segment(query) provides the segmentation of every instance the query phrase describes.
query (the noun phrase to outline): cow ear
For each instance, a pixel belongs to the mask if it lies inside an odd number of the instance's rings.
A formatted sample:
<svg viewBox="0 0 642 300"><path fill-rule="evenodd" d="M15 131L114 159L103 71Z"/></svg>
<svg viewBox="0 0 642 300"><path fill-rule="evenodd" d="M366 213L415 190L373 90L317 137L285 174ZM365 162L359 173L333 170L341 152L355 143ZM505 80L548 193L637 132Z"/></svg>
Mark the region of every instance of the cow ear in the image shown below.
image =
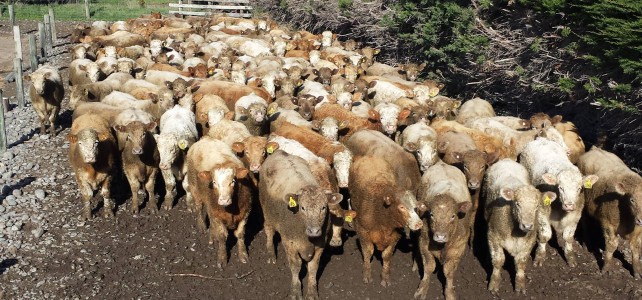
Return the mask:
<svg viewBox="0 0 642 300"><path fill-rule="evenodd" d="M542 175L542 178L545 183L549 185L556 185L557 183L557 178L553 175L549 173L546 173Z"/></svg>
<svg viewBox="0 0 642 300"><path fill-rule="evenodd" d="M369 119L370 119L374 121L379 121L380 119L380 113L373 109L371 109L368 111Z"/></svg>
<svg viewBox="0 0 642 300"><path fill-rule="evenodd" d="M77 141L77 136L74 134L68 134L67 136L67 140L71 143L76 143Z"/></svg>
<svg viewBox="0 0 642 300"><path fill-rule="evenodd" d="M599 177L596 175L588 175L583 177L583 187L586 189L591 189L595 183L599 180Z"/></svg>
<svg viewBox="0 0 642 300"><path fill-rule="evenodd" d="M153 121L146 125L146 127L147 131L151 131L155 129L157 125L157 122Z"/></svg>
<svg viewBox="0 0 642 300"><path fill-rule="evenodd" d="M561 122L563 118L561 115L556 115L551 118L551 122L552 124L556 124Z"/></svg>
<svg viewBox="0 0 642 300"><path fill-rule="evenodd" d="M437 148L438 152L443 153L445 152L449 143L448 141L442 141L444 140L437 142Z"/></svg>
<svg viewBox="0 0 642 300"><path fill-rule="evenodd" d="M98 134L98 140L102 142L103 141L108 140L111 135L111 133L107 131L103 131Z"/></svg>
<svg viewBox="0 0 642 300"><path fill-rule="evenodd" d="M232 150L238 154L238 153L242 153L245 149L245 147L243 143L239 142L234 142L232 145Z"/></svg>
<svg viewBox="0 0 642 300"><path fill-rule="evenodd" d="M416 152L418 147L417 144L413 142L412 142L405 143L404 148L404 149L410 152Z"/></svg>
<svg viewBox="0 0 642 300"><path fill-rule="evenodd" d="M24 75L23 78L24 81L31 81L31 79L30 75Z"/></svg>
<svg viewBox="0 0 642 300"><path fill-rule="evenodd" d="M335 69L331 71L332 76L333 75L336 75L339 71L339 69ZM344 60L345 62L345 59Z"/></svg>
<svg viewBox="0 0 642 300"><path fill-rule="evenodd" d="M203 181L204 182L210 182L212 179L211 172L209 171L200 171L197 176L198 176L199 180Z"/></svg>
<svg viewBox="0 0 642 300"><path fill-rule="evenodd" d="M316 99L316 103L314 104L317 104L321 102L322 100L323 102L324 96L318 96Z"/></svg>
<svg viewBox="0 0 642 300"><path fill-rule="evenodd" d="M372 82L368 83L367 87L370 89L374 88L377 84L377 83L376 79L375 81L370 81Z"/></svg>
<svg viewBox="0 0 642 300"><path fill-rule="evenodd" d="M177 145L179 148L179 149L183 150L187 149L187 148L189 144L188 140L184 139L180 139L177 143Z"/></svg>
<svg viewBox="0 0 642 300"><path fill-rule="evenodd" d="M465 202L458 204L458 212L464 214L465 214L471 209L472 205L472 203L467 201L468 202Z"/></svg>
<svg viewBox="0 0 642 300"><path fill-rule="evenodd" d="M461 106L461 102L460 100L456 100L452 102L452 105L453 109L456 109Z"/></svg>
<svg viewBox="0 0 642 300"><path fill-rule="evenodd" d="M425 62L421 64L418 66L418 71L420 72L426 67L426 63Z"/></svg>
<svg viewBox="0 0 642 300"><path fill-rule="evenodd" d="M356 92L358 93L353 94L352 100L353 102L360 101L362 97L362 93L360 92Z"/></svg>
<svg viewBox="0 0 642 300"><path fill-rule="evenodd" d="M289 204L287 204L289 209L294 212L296 213L298 210L298 200L299 196L297 194L291 193L289 193L285 195L285 201Z"/></svg>
<svg viewBox="0 0 642 300"><path fill-rule="evenodd" d="M271 141L266 144L266 151L268 154L272 154L273 153L280 147L278 143Z"/></svg>
<svg viewBox="0 0 642 300"><path fill-rule="evenodd" d="M548 191L544 193L543 192L542 197L544 206L549 206L551 203L552 202L557 199L557 194L553 192L549 191Z"/></svg>
<svg viewBox="0 0 642 300"><path fill-rule="evenodd" d="M333 193L330 191L326 191L327 203L330 205L336 205L340 203L342 201L343 197L340 193Z"/></svg>
<svg viewBox="0 0 642 300"><path fill-rule="evenodd" d="M224 114L224 118L230 120L234 119L234 113L235 115L234 111L229 111Z"/></svg>
<svg viewBox="0 0 642 300"><path fill-rule="evenodd" d="M338 128L341 129L347 128L350 124L351 123L347 120L344 120L339 123Z"/></svg>
<svg viewBox="0 0 642 300"><path fill-rule="evenodd" d="M416 211L419 215L420 217L428 211L428 207L424 201L417 201L416 206Z"/></svg>
<svg viewBox="0 0 642 300"><path fill-rule="evenodd" d="M512 189L508 188L501 188L500 190L500 194L502 198L508 201L510 201L514 200L514 192Z"/></svg>
<svg viewBox="0 0 642 300"><path fill-rule="evenodd" d="M624 183L620 181L621 182L617 182L614 184L614 188L617 193L621 195L625 195L627 193L627 189L625 184Z"/></svg>
<svg viewBox="0 0 642 300"><path fill-rule="evenodd" d="M319 131L321 127L321 121L319 120L314 120L311 122L311 126L313 130Z"/></svg>
<svg viewBox="0 0 642 300"><path fill-rule="evenodd" d="M401 112L398 116L398 121L402 121L406 119L409 115L411 111L409 109L405 109L401 111Z"/></svg>
<svg viewBox="0 0 642 300"><path fill-rule="evenodd" d="M237 168L236 170L235 177L238 179L245 178L248 174L248 169L244 168Z"/></svg>
<svg viewBox="0 0 642 300"><path fill-rule="evenodd" d="M499 156L498 152L494 151L495 152L485 153L486 162L488 166L489 166L493 164L498 161Z"/></svg>
<svg viewBox="0 0 642 300"><path fill-rule="evenodd" d="M462 153L458 152L453 152L452 155L455 160L459 163L463 161L463 157Z"/></svg>
<svg viewBox="0 0 642 300"><path fill-rule="evenodd" d="M121 132L125 132L126 130L126 126L120 125L115 125L114 128L117 131Z"/></svg>

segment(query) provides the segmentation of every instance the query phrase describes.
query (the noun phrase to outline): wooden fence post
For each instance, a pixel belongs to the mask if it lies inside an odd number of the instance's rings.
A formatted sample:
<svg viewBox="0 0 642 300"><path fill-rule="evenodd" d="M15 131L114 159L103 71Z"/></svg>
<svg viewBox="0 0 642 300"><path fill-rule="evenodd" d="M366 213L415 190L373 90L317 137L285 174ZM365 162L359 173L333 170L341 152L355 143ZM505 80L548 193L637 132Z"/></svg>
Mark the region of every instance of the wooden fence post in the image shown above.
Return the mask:
<svg viewBox="0 0 642 300"><path fill-rule="evenodd" d="M11 26L13 27L15 24L15 15L14 6L13 4L9 4L8 7L8 12Z"/></svg>
<svg viewBox="0 0 642 300"><path fill-rule="evenodd" d="M30 53L29 58L30 60L31 72L35 71L38 67L38 58L37 47L36 38L35 34L30 34L29 37L29 49Z"/></svg>
<svg viewBox="0 0 642 300"><path fill-rule="evenodd" d="M14 57L14 68L16 84L16 99L17 97L19 107L22 108L25 106L25 98L23 84L23 78L22 61L20 58L16 57L15 59Z"/></svg>
<svg viewBox="0 0 642 300"><path fill-rule="evenodd" d="M51 35L51 28L49 15L47 14L48 15L44 15L44 19L45 39L44 39L46 51L50 56L51 54L53 49Z"/></svg>
<svg viewBox="0 0 642 300"><path fill-rule="evenodd" d="M7 110L7 108L4 101L2 96L3 92L4 91L0 90L0 107L2 107L2 109L0 109L0 153L4 153L7 149L7 140L5 124L5 119L4 115Z"/></svg>
<svg viewBox="0 0 642 300"><path fill-rule="evenodd" d="M50 17L51 31L52 37L52 41L55 43L57 40L57 32L55 22L55 17L53 8L50 7L48 11L48 13Z"/></svg>
<svg viewBox="0 0 642 300"><path fill-rule="evenodd" d="M39 39L40 47L39 49L40 55L43 58L47 57L45 46L46 33L45 32L44 25L41 21L40 23L39 21L38 26Z"/></svg>
<svg viewBox="0 0 642 300"><path fill-rule="evenodd" d="M22 46L22 44L20 34L20 30L19 26L13 26L13 31L15 46L15 53L17 58L23 59Z"/></svg>
<svg viewBox="0 0 642 300"><path fill-rule="evenodd" d="M0 107L2 107L2 109L0 109L0 153L4 153L7 149L7 140L5 124L5 119L4 115L7 110L7 108L4 101L2 96L3 92L4 91L0 90Z"/></svg>
<svg viewBox="0 0 642 300"><path fill-rule="evenodd" d="M84 0L85 13L86 19L90 19L90 15L89 2L88 0Z"/></svg>

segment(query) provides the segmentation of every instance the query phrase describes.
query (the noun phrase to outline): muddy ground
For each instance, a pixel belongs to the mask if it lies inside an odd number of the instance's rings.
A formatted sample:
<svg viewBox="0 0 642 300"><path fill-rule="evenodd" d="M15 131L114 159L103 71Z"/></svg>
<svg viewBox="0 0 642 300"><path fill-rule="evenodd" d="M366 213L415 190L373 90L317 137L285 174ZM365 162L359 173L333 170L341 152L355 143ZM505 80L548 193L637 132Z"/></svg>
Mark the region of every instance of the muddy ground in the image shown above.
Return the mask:
<svg viewBox="0 0 642 300"><path fill-rule="evenodd" d="M265 242L258 208L251 215L246 242L250 257L248 265L238 262L232 237L227 245L231 255L229 263L222 271L215 267L215 252L206 235L197 229L194 215L188 212L182 198L170 212L153 213L149 207L143 208L140 216L134 217L125 209L130 189L122 177L114 183L113 192L119 204L115 219L104 219L98 207L95 211L96 218L87 222L79 220L81 206L80 197L67 162L68 145L65 139L70 123L70 112L62 112L61 123L62 129L56 138L41 137L34 130L37 126L33 112L27 109L9 119L8 129L15 138L10 149L11 155L3 155L0 169L14 171L7 180L2 179L0 223L0 299L278 299L287 298L290 285L290 274L282 246L278 244L277 265L266 265ZM559 246L553 241L549 250L549 258L541 268L529 267L527 271L527 299L641 299L642 287L630 274L631 266L619 254L615 273L602 276L599 272L599 258L600 232L593 229L589 235L592 242L588 250L578 245L578 268L569 268L561 256ZM364 284L361 279L362 260L356 236L349 230L344 233L345 246L338 249L326 248L319 274L319 296L323 299L411 299L418 285L421 274L412 271L411 244L405 240L399 243L392 265L393 285L387 288L380 287L377 279L381 268L380 255L373 262L374 283ZM467 251L457 272L456 290L460 299L524 299L513 292L513 270L511 258L507 260L499 297L494 297L486 289L491 267L481 223L473 251ZM0 76L5 77L11 68L8 57L13 50L11 34L7 22L0 22ZM429 299L442 299L444 280L440 271L431 275ZM65 38L60 38L56 50L59 54L50 60L58 66L67 66L70 57L64 50L68 45ZM15 103L15 84L6 84L3 95ZM58 30L61 37L69 35L73 23L59 23ZM35 22L19 22L24 31L35 30ZM36 190L43 190L47 195L42 199ZM196 274L208 277L204 278L177 274ZM67 78L67 69L62 69L63 78ZM94 207L99 205L95 198Z"/></svg>

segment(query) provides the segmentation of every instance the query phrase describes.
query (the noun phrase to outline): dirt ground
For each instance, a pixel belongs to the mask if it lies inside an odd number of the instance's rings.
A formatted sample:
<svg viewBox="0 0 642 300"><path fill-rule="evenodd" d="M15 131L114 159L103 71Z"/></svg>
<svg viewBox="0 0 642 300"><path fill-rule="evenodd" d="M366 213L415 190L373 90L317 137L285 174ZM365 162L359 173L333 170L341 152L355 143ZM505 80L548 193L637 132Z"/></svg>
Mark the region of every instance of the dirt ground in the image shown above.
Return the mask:
<svg viewBox="0 0 642 300"><path fill-rule="evenodd" d="M277 265L268 265L259 209L255 209L250 218L247 239L250 263L242 264L238 261L232 235L228 244L230 263L222 270L215 268L215 248L208 244L207 235L197 229L194 215L188 212L182 198L170 212L151 213L150 208L143 208L140 216L134 218L126 209L129 187L123 179L117 180L112 189L119 204L115 219L105 219L97 207L94 220L86 222L78 220L81 207L79 194L66 160L65 138L70 122L68 112L61 122L65 129L45 147L40 140L32 139L24 142L33 146L28 158L43 165L33 176L37 178L56 175L57 179L47 192L53 195L42 202L40 212L49 224L41 238L25 233L22 238L23 247L0 254L0 299L280 299L289 296L290 274L282 245L277 246ZM592 230L588 236L595 241L587 250L578 245L578 267L569 268L561 256L561 249L553 240L543 267L527 269L527 293L525 297L514 293L512 260L508 257L498 298L486 290L491 268L484 233L484 226L480 224L473 251L466 253L456 274L455 289L460 299L642 299L642 285L630 274L631 266L619 256L613 274L601 275L599 269L600 230ZM326 248L319 273L319 295L321 299L411 299L418 285L421 274L412 271L412 245L406 240L400 241L392 263L392 287L385 288L379 285L381 266L380 256L373 260L373 284L362 283L362 258L354 231L344 232L344 246L338 249ZM443 299L444 277L439 271L431 276L428 299ZM12 37L6 22L0 22L0 52L13 51L4 44ZM58 29L61 36L69 35L73 23L60 23ZM6 61L0 58L0 76L6 76ZM23 22L24 29L34 30L36 23ZM13 96L10 83L3 96ZM55 57L68 63L69 55ZM27 184L23 189L24 194L33 189ZM210 277L203 278L180 274L196 274ZM20 273L35 268L28 276ZM65 68L62 78L68 78ZM28 222L23 231L30 230ZM15 210L28 209L15 206ZM67 47L61 39L61 47Z"/></svg>

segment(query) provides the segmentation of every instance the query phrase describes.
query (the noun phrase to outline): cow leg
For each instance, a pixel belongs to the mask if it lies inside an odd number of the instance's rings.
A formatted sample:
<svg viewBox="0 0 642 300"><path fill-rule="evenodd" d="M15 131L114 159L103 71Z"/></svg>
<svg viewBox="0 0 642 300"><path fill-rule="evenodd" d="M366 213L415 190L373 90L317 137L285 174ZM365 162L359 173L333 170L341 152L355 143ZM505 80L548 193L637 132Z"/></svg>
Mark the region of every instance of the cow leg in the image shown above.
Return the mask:
<svg viewBox="0 0 642 300"><path fill-rule="evenodd" d="M227 228L220 220L216 218L211 210L208 210L208 215L210 222L210 229L209 227L210 238L209 243L212 244L216 241L217 253L217 268L221 269L226 266L227 262L227 255L226 242L228 234Z"/></svg>
<svg viewBox="0 0 642 300"><path fill-rule="evenodd" d="M274 241L274 236L275 232L273 228L265 222L264 227L264 231L266 235L266 243L268 258L267 263L270 264L276 264L276 257Z"/></svg>
<svg viewBox="0 0 642 300"><path fill-rule="evenodd" d="M165 197L162 206L163 210L171 210L173 204L174 198L176 195L176 180L173 173L171 169L169 170L160 170L165 183L166 191Z"/></svg>
<svg viewBox="0 0 642 300"><path fill-rule="evenodd" d="M632 262L634 274L632 274L636 277L642 277L642 266L640 260L640 254L642 243L642 239L641 230L635 230L631 237L630 242L630 249L632 254L632 258L633 262Z"/></svg>
<svg viewBox="0 0 642 300"><path fill-rule="evenodd" d="M290 295L291 299L302 299L302 295L301 284L299 277L300 269L301 271L302 262L294 245L286 242L283 245L285 249L292 278L291 285L291 291ZM307 276L311 276L310 274Z"/></svg>
<svg viewBox="0 0 642 300"><path fill-rule="evenodd" d="M155 193L155 186L156 178L158 170L154 168L150 173L145 184L145 188L147 192L149 205L152 210L152 212L157 212L158 210L158 206L157 199Z"/></svg>
<svg viewBox="0 0 642 300"><path fill-rule="evenodd" d="M504 249L497 243L493 243L489 237L489 248L492 260L493 269L489 284L488 289L491 293L496 294L498 292L502 277L501 274L502 268L505 262L505 258Z"/></svg>
<svg viewBox="0 0 642 300"><path fill-rule="evenodd" d="M91 205L91 199L93 196L93 190L90 184L84 181L82 181L78 180L83 203L82 216L83 219L88 220L92 218Z"/></svg>
<svg viewBox="0 0 642 300"><path fill-rule="evenodd" d="M331 217L332 227L332 237L330 242L330 246L335 247L339 247L341 246L343 242L341 237L343 220L331 214L330 219Z"/></svg>
<svg viewBox="0 0 642 300"><path fill-rule="evenodd" d="M239 261L244 264L248 262L248 255L244 237L245 233L245 228L247 221L247 217L243 219L242 219L237 226L236 231L235 229L234 234L237 239L237 245L238 251Z"/></svg>
<svg viewBox="0 0 642 300"><path fill-rule="evenodd" d="M363 282L368 283L372 282L371 259L373 255L374 251L374 244L370 240L363 237L363 235L359 235L359 240L361 245L363 258Z"/></svg>
<svg viewBox="0 0 642 300"><path fill-rule="evenodd" d="M130 185L132 196L131 205L130 210L133 215L137 215L139 212L139 196L138 192L141 188L141 184L135 174L131 174L131 172L126 172L126 176Z"/></svg>
<svg viewBox="0 0 642 300"><path fill-rule="evenodd" d="M612 269L613 265L612 258L613 260L613 254L617 248L619 243L618 242L618 238L615 231L612 227L603 225L604 227L603 231L605 240L605 249L603 253L603 262L602 273L608 272Z"/></svg>
<svg viewBox="0 0 642 300"><path fill-rule="evenodd" d="M114 215L113 211L114 207L114 204L110 197L110 190L112 178L111 176L107 176L103 182L102 185L101 190L101 194L103 198L104 208L103 206L103 211L104 215L106 218L113 217Z"/></svg>
<svg viewBox="0 0 642 300"><path fill-rule="evenodd" d="M51 136L55 136L56 134L56 122L58 115L59 111L59 107L55 106L51 106L52 110L48 118L50 125L49 131L50 131Z"/></svg>
<svg viewBox="0 0 642 300"><path fill-rule="evenodd" d="M572 224L563 229L563 233L562 236L564 240L564 254L568 264L571 268L576 266L576 261L575 254L573 250L573 246L575 241L574 237L577 226L577 224Z"/></svg>
<svg viewBox="0 0 642 300"><path fill-rule="evenodd" d="M382 279L380 283L383 287L387 287L391 286L390 278L391 268L390 263L391 265L391 259L395 249L396 243L397 242L394 242L385 249L382 253L382 258L383 264L382 269L382 273L381 275Z"/></svg>
<svg viewBox="0 0 642 300"><path fill-rule="evenodd" d="M430 281L430 276L434 271L436 264L435 260L429 250L429 239L427 236L428 232L427 231L425 221L424 225L421 230L419 240L419 250L421 257L423 265L423 276L420 283L418 288L414 295L414 299L426 299Z"/></svg>
<svg viewBox="0 0 642 300"><path fill-rule="evenodd" d="M314 257L308 262L307 267L308 274L307 275L307 286L306 299L314 300L318 299L317 276L318 269L321 256L322 252L323 252L323 248L316 248L315 250Z"/></svg>
<svg viewBox="0 0 642 300"><path fill-rule="evenodd" d="M204 210L204 203L202 198L201 200L201 197L198 193L194 195L188 192L189 195L192 195L194 204L194 209L198 228L202 231L206 231L206 226L205 222L206 218L207 208L206 206Z"/></svg>
<svg viewBox="0 0 642 300"><path fill-rule="evenodd" d="M461 257L461 253L456 253L451 257L445 257L446 260L443 266L444 277L446 278L446 284L444 293L446 300L456 300L456 295L454 287L454 274L457 268ZM462 252L466 244L462 244Z"/></svg>
<svg viewBox="0 0 642 300"><path fill-rule="evenodd" d="M44 112L39 111L42 109L35 109L36 112L38 116L40 123L40 134L43 135L46 133L46 126L45 124L48 118L44 113ZM40 107L44 110L46 108L46 104L44 104L43 107Z"/></svg>
<svg viewBox="0 0 642 300"><path fill-rule="evenodd" d="M182 182L182 186L186 193L185 198L186 203L188 211L190 212L194 212L195 210L195 205L193 196L189 189L189 185L188 178L189 177L185 176Z"/></svg>
<svg viewBox="0 0 642 300"><path fill-rule="evenodd" d="M534 261L534 266L542 266L544 261L546 257L546 245L552 236L552 229L548 217L542 214L538 213L538 220L539 226L537 239L538 245Z"/></svg>
<svg viewBox="0 0 642 300"><path fill-rule="evenodd" d="M515 283L515 290L517 293L526 294L526 282L525 271L527 264L527 260L530 255L530 251L526 252L526 251L519 255L515 257L516 272Z"/></svg>

